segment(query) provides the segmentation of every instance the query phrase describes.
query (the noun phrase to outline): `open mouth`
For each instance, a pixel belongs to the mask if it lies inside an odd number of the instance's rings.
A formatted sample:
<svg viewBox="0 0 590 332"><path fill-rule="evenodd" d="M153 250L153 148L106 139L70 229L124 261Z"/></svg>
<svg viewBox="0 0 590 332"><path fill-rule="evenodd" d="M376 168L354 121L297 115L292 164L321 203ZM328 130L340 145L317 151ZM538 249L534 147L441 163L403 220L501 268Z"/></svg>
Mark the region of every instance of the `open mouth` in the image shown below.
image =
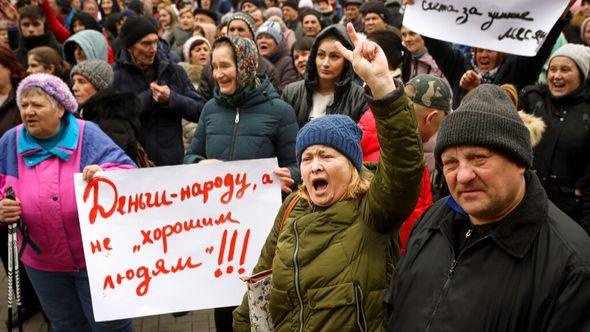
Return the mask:
<svg viewBox="0 0 590 332"><path fill-rule="evenodd" d="M328 181L327 181L324 179L316 179L312 180L312 186L316 194L316 195L320 195L324 193L326 190L328 186Z"/></svg>
<svg viewBox="0 0 590 332"><path fill-rule="evenodd" d="M553 86L556 88L561 88L565 87L565 84L561 82L553 82Z"/></svg>
<svg viewBox="0 0 590 332"><path fill-rule="evenodd" d="M262 44L259 46L260 50L267 50L268 48L269 47L265 44Z"/></svg>

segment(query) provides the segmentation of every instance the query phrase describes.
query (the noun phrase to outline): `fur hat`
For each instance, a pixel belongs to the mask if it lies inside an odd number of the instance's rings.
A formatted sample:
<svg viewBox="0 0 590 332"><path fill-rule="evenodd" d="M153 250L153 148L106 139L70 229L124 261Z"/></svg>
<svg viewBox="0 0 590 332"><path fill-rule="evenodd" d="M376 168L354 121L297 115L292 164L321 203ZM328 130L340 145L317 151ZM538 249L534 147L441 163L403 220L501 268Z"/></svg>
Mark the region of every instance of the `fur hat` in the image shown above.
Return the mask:
<svg viewBox="0 0 590 332"><path fill-rule="evenodd" d="M40 73L30 75L23 80L18 86L16 94L18 107L21 108L21 97L22 93L30 88L36 87L41 89L63 107L66 112L73 113L77 112L78 105L67 84L57 77L49 74Z"/></svg>

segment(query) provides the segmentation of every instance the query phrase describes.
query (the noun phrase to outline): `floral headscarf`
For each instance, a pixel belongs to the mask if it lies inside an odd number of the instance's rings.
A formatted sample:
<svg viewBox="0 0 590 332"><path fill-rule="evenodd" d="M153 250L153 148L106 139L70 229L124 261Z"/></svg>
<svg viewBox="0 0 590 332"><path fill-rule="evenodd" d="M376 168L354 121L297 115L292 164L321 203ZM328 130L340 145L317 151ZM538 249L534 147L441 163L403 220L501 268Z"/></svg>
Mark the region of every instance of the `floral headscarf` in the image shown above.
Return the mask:
<svg viewBox="0 0 590 332"><path fill-rule="evenodd" d="M243 94L255 90L260 83L257 77L258 57L258 53L256 45L252 40L237 36L231 36L229 37L222 37L217 39L213 47L214 48L222 42L227 42L231 44L237 68L237 87L236 91L229 102L233 105L240 100ZM226 100L231 96L224 96Z"/></svg>

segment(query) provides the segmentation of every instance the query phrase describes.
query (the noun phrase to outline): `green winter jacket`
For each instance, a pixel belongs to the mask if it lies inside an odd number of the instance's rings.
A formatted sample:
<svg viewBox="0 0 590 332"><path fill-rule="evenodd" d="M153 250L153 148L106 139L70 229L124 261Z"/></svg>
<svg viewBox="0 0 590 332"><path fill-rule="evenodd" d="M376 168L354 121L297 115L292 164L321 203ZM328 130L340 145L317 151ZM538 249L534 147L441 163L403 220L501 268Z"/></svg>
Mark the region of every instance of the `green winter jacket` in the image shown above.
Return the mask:
<svg viewBox="0 0 590 332"><path fill-rule="evenodd" d="M376 119L381 149L381 160L377 167L368 192L363 197L338 202L328 207L321 208L304 199L299 200L286 220L282 233L278 236L280 225L286 207L297 193L291 194L284 203L276 218L274 226L265 243L254 273L273 267L272 287L270 299L270 309L277 331L378 331L382 323L382 305L389 283L390 276L399 257L399 231L403 222L413 209L417 201L423 167L422 143L417 131L416 119L410 102L401 86L384 99L369 101ZM233 313L233 326L235 331L250 331L247 296ZM278 237L278 251L273 260ZM362 171L374 175L365 167Z"/></svg>

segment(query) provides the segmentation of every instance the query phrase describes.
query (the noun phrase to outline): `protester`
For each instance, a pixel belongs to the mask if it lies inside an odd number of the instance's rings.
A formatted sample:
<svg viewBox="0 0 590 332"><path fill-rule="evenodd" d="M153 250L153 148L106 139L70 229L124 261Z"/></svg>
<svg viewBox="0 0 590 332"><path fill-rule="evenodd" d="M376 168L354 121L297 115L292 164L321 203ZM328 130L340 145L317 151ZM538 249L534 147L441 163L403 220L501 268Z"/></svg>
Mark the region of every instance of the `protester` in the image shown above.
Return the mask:
<svg viewBox="0 0 590 332"><path fill-rule="evenodd" d="M533 165L549 198L555 205L583 227L590 235L590 168L590 108L588 80L588 73L590 66L590 47L568 43L552 55L549 64L547 85L525 87L522 93L521 106L527 112L543 118L547 126L546 132L539 144L534 150L534 161Z"/></svg>
<svg viewBox="0 0 590 332"><path fill-rule="evenodd" d="M260 26L268 19L268 14L267 14L265 9L263 8L256 8L247 12L253 18L254 22L254 31L257 31Z"/></svg>
<svg viewBox="0 0 590 332"><path fill-rule="evenodd" d="M254 22L250 15L242 12L239 12L232 14L227 23L228 29L228 36L238 36L249 39L253 41L255 37ZM202 78L199 84L199 95L201 96L206 100L213 98L213 92L215 84L213 77L212 71L210 66L206 66L202 74ZM280 86L279 74L272 63L263 57L259 57L257 72L259 74L266 74L270 79L273 86L276 87Z"/></svg>
<svg viewBox="0 0 590 332"><path fill-rule="evenodd" d="M354 47L346 32L345 27L337 24L326 28L316 37L310 53L304 80L297 81L288 85L283 91L282 98L295 109L300 128L309 121L327 114L341 114L350 116L357 123L368 107L363 89L354 82L354 73L352 67L337 50L335 45L337 41L349 48Z"/></svg>
<svg viewBox="0 0 590 332"><path fill-rule="evenodd" d="M587 312L590 308L587 299L590 295L590 272L588 268L590 239L577 224L555 207L548 199L536 174L530 170L534 160L529 133L507 95L496 85L482 84L467 95L461 106L444 119L440 129L435 153L437 162L442 168L452 196L439 201L421 217L413 230L406 251L394 273L389 293L386 299L384 331L400 331L429 329L464 331L500 330L505 331L548 331L555 330L580 331L590 324ZM461 308L477 307L483 310L472 310L466 318Z"/></svg>
<svg viewBox="0 0 590 332"><path fill-rule="evenodd" d="M590 17L590 0L582 0L580 3L580 7L575 11L564 30L566 38L569 43L584 44L584 37L580 35L583 33L581 28L582 22L586 19Z"/></svg>
<svg viewBox="0 0 590 332"><path fill-rule="evenodd" d="M167 40L170 43L172 51L176 52L178 54L182 54L182 48L185 42L191 37L194 24L194 19L193 10L191 6L185 6L179 13L179 23L172 30Z"/></svg>
<svg viewBox="0 0 590 332"><path fill-rule="evenodd" d="M321 14L317 11L313 9L308 9L303 12L300 17L304 36L314 38L322 31L322 27Z"/></svg>
<svg viewBox="0 0 590 332"><path fill-rule="evenodd" d="M297 160L300 165L303 183L299 190L287 198L278 213L272 230L268 236L254 273L272 268L272 284L268 308L277 331L288 329L303 330L319 330L325 327L335 331L378 331L382 322L382 302L390 275L399 256L399 241L395 235L416 202L423 164L421 145L410 103L401 86L397 86L388 74L389 70L384 52L373 42L359 39L349 23L350 40L354 41L354 53L338 44L341 55L353 63L356 73L371 87L374 99L368 99L376 117L382 152L379 166L370 170L362 166L361 130L349 117L341 115L329 115L310 122L298 132L296 146ZM251 331L247 296L234 314L234 331ZM293 199L298 200L282 226L282 219L286 209Z"/></svg>
<svg viewBox="0 0 590 332"><path fill-rule="evenodd" d="M60 54L53 48L45 46L41 46L33 49L28 52L28 60L29 66L27 69L28 74L44 73L54 75L60 78L66 82L69 80L63 78L69 78L70 65L64 61Z"/></svg>
<svg viewBox="0 0 590 332"><path fill-rule="evenodd" d="M141 108L138 98L132 93L121 93L114 91L111 87L113 80L113 71L110 65L104 61L92 59L83 61L72 68L71 74L72 88L73 93L79 106L78 112L82 119L96 123L104 133L108 135L113 141L118 146L139 166L144 166L138 156L138 148L141 125L139 119Z"/></svg>
<svg viewBox="0 0 590 332"><path fill-rule="evenodd" d="M436 76L427 74L421 74L409 81L405 88L406 95L413 103L413 107L416 117L421 142L426 143L434 136L446 114L451 111L451 92L447 82ZM400 251L404 253L410 233L415 222L432 204L431 186L429 169L425 166L422 176L418 201L411 215L404 222L400 231ZM375 123L375 118L372 111L368 110L362 117L358 124L363 132L361 143L364 162L378 162L380 155L380 146Z"/></svg>
<svg viewBox="0 0 590 332"><path fill-rule="evenodd" d="M425 46L424 39L418 34L404 26L401 29L402 40L404 45L411 55L410 68L410 78L416 77L417 75L424 74L430 74L446 79L443 73L439 68L436 62L428 52L428 50Z"/></svg>
<svg viewBox="0 0 590 332"><path fill-rule="evenodd" d="M89 29L97 31L102 33L102 28L99 24L97 20L88 13L84 12L81 12L74 14L70 28L70 34L72 35L78 32Z"/></svg>
<svg viewBox="0 0 590 332"><path fill-rule="evenodd" d="M506 84L514 84L518 90L535 83L545 62L549 57L553 45L559 36L567 21L567 14L574 1L570 1L569 5L548 33L546 38L534 57L526 57L478 48L472 48L472 56L470 60L465 59L461 52L453 48L450 43L422 36L429 53L436 62L453 89L454 107L458 106L466 93L481 83L491 83L499 85Z"/></svg>
<svg viewBox="0 0 590 332"><path fill-rule="evenodd" d="M315 2L317 9L321 15L321 21L323 26L327 26L338 23L340 19L334 10L329 0L316 0Z"/></svg>
<svg viewBox="0 0 590 332"><path fill-rule="evenodd" d="M298 74L298 79L303 79L305 75L308 60L314 40L314 38L308 37L302 37L296 41L292 48L291 56L293 60L293 64Z"/></svg>
<svg viewBox="0 0 590 332"><path fill-rule="evenodd" d="M71 36L64 44L64 52L65 60L71 64L74 65L82 61L89 59L96 59L104 61L108 61L108 45L104 36L99 32L92 30L83 30Z"/></svg>
<svg viewBox="0 0 590 332"><path fill-rule="evenodd" d="M294 32L297 39L299 40L304 35L303 32L302 24L299 18L299 13L298 2L295 0L285 0L281 8L282 9L283 19L287 27Z"/></svg>
<svg viewBox="0 0 590 332"><path fill-rule="evenodd" d="M211 46L206 38L198 36L189 38L183 47L183 54L185 61L193 65L198 65L203 67L209 64L211 53Z"/></svg>
<svg viewBox="0 0 590 332"><path fill-rule="evenodd" d="M134 16L128 18L121 29L121 36L124 46L124 50L120 52L116 62L113 67L115 76L113 86L116 91L136 93L140 99L142 107L141 116L142 131L140 141L152 161L159 166L181 164L184 153L182 138L181 118L197 123L204 102L197 94L185 71L178 65L170 61L163 51L158 48L158 39L156 27L145 17Z"/></svg>
<svg viewBox="0 0 590 332"><path fill-rule="evenodd" d="M344 9L345 17L342 17L341 24L345 25L348 23L352 23L356 31L360 32L364 31L364 25L363 20L360 9L364 2L361 0L348 0L344 2Z"/></svg>
<svg viewBox="0 0 590 332"><path fill-rule="evenodd" d="M217 23L218 19L218 15L214 12L210 10L201 8L196 8L194 11L194 20L195 24L211 24L215 26Z"/></svg>
<svg viewBox="0 0 590 332"><path fill-rule="evenodd" d="M25 71L22 65L18 61L10 49L0 45L0 137L10 129L16 126L22 122L16 100L16 88L25 75ZM12 319L13 327L23 323L31 317L40 311L40 305L27 275L23 274L21 277L22 303L21 314ZM8 271L8 234L6 225L0 225L0 255L5 271Z"/></svg>
<svg viewBox="0 0 590 332"><path fill-rule="evenodd" d="M117 0L101 0L99 6L100 14L101 18L100 25L104 27L106 27L106 18L110 15L115 13L119 13L121 10L120 8Z"/></svg>
<svg viewBox="0 0 590 332"><path fill-rule="evenodd" d="M82 171L84 179L89 180L99 171L134 168L134 163L95 125L75 118L74 114L77 110L77 104L66 84L57 77L45 74L35 74L23 79L17 90L17 101L23 123L5 133L0 140L0 155L6 157L0 159L0 222L13 223L23 218L28 229L27 241L18 233L23 253L21 260L54 331L134 331L130 319L102 322L95 322L93 313L77 209L75 202L73 175ZM16 194L16 200L7 199L5 194L8 187L13 187Z"/></svg>
<svg viewBox="0 0 590 332"><path fill-rule="evenodd" d="M256 42L260 55L264 57L272 63L279 78L279 84L275 87L280 94L285 86L297 80L297 73L293 65L293 60L289 54L289 50L283 38L280 24L273 21L268 21L258 29L256 35Z"/></svg>
<svg viewBox="0 0 590 332"><path fill-rule="evenodd" d="M201 115L194 138L184 159L185 163L206 163L237 160L277 157L279 166L274 172L280 177L282 190L289 193L296 179L300 178L295 159L295 139L298 128L293 109L279 98L278 94L268 79L256 75L257 62L258 56L255 43L248 39L236 36L217 39L213 46L212 57L213 74L216 82L214 99L206 104ZM231 313L235 308L219 308L215 310L216 327L218 331L231 330Z"/></svg>
<svg viewBox="0 0 590 332"><path fill-rule="evenodd" d="M171 6L163 6L158 12L158 20L162 27L163 31L162 38L168 40L171 38L172 31L174 30L178 23L178 19L176 14Z"/></svg>
<svg viewBox="0 0 590 332"><path fill-rule="evenodd" d="M26 68L28 65L27 53L34 48L42 46L48 46L56 50L61 56L62 52L62 46L57 41L51 32L46 30L46 24L42 8L34 6L26 6L20 9L20 17L19 24L21 32L19 46L14 52L16 57Z"/></svg>
<svg viewBox="0 0 590 332"><path fill-rule="evenodd" d="M386 30L389 24L390 16L389 12L385 6L382 1L370 1L365 3L361 6L360 10L362 14L362 19L364 23L364 33L371 33L377 31L381 31Z"/></svg>

